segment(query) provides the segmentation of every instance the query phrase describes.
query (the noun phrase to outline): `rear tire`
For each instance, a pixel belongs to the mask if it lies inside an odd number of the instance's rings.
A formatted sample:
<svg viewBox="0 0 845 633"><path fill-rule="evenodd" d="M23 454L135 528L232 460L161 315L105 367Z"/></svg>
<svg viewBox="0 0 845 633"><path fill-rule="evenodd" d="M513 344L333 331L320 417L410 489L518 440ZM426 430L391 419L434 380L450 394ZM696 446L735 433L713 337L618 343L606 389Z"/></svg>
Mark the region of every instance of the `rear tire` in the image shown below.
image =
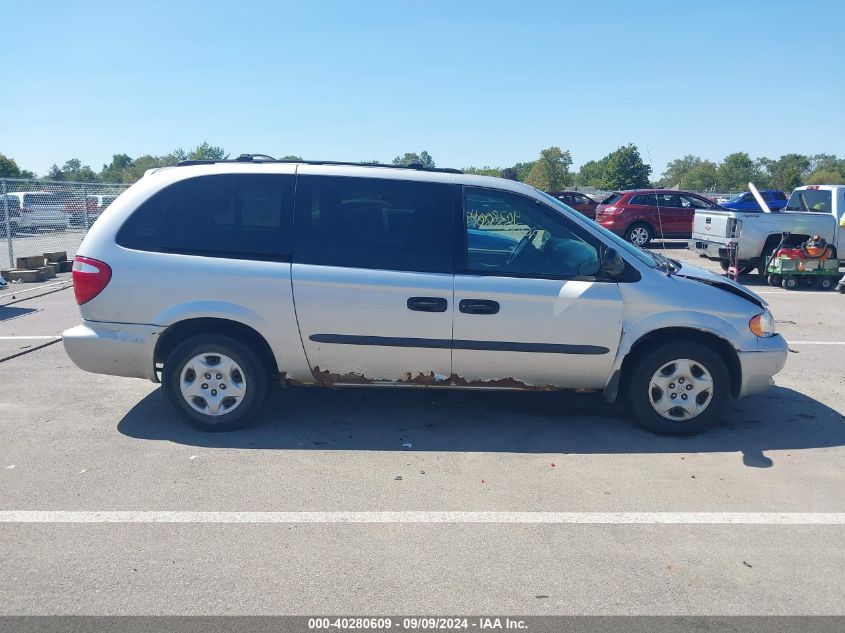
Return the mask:
<svg viewBox="0 0 845 633"><path fill-rule="evenodd" d="M653 230L649 225L643 222L636 222L627 228L625 235L625 239L636 246L641 247L647 246L653 240Z"/></svg>
<svg viewBox="0 0 845 633"><path fill-rule="evenodd" d="M821 277L818 282L819 290L826 291L831 290L834 286L834 279L831 277Z"/></svg>
<svg viewBox="0 0 845 633"><path fill-rule="evenodd" d="M798 277L794 276L785 276L782 280L781 284L784 289L789 290L793 290L797 289L799 284Z"/></svg>
<svg viewBox="0 0 845 633"><path fill-rule="evenodd" d="M713 421L730 393L730 376L726 365L717 352L699 343L675 340L661 344L639 357L632 369L627 388L627 397L636 419L641 426L655 433L688 435L701 432Z"/></svg>
<svg viewBox="0 0 845 633"><path fill-rule="evenodd" d="M162 377L162 386L169 401L190 425L202 431L215 432L234 430L246 426L256 417L266 400L268 379L268 372L258 355L249 347L238 340L227 336L209 334L192 336L175 347L165 361Z"/></svg>

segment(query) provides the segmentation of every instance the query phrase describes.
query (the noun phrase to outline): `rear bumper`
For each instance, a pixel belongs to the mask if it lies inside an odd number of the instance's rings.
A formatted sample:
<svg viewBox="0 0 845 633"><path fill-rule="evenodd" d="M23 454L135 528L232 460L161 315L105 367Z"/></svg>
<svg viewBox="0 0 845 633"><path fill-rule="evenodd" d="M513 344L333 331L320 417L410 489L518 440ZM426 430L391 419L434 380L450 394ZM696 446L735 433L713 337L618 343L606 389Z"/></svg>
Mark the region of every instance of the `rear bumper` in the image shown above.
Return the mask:
<svg viewBox="0 0 845 633"><path fill-rule="evenodd" d="M694 237L688 240L688 249L702 257L706 257L710 259L729 260L728 243L718 242L711 240Z"/></svg>
<svg viewBox="0 0 845 633"><path fill-rule="evenodd" d="M68 355L79 368L89 372L109 375L144 378L157 382L154 364L154 352L158 337L163 328L151 325L135 325L86 321L82 324L63 332L63 344Z"/></svg>
<svg viewBox="0 0 845 633"><path fill-rule="evenodd" d="M758 351L738 353L741 372L741 382L738 397L744 397L765 391L774 384L773 376L782 370L787 360L788 348L786 341L779 334L769 338L758 339Z"/></svg>

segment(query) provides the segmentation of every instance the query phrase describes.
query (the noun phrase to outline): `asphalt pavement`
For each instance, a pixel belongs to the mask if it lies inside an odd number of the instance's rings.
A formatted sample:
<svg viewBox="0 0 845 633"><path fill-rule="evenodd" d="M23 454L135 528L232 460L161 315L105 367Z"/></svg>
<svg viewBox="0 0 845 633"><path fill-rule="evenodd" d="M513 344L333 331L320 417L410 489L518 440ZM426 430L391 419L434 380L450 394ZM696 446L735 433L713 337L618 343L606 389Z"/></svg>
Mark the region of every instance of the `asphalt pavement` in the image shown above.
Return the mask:
<svg viewBox="0 0 845 633"><path fill-rule="evenodd" d="M0 614L440 614L845 615L845 345L844 296L832 292L778 290L745 278L769 303L792 351L774 389L727 405L716 427L693 438L659 437L636 428L623 410L588 394L366 389L276 389L256 426L229 434L203 434L184 425L166 405L157 384L84 373L70 363L57 336L80 320L71 289L56 287L0 300L0 360L0 411ZM719 269L675 246L669 255ZM29 522L14 518L27 511L43 512Z"/></svg>

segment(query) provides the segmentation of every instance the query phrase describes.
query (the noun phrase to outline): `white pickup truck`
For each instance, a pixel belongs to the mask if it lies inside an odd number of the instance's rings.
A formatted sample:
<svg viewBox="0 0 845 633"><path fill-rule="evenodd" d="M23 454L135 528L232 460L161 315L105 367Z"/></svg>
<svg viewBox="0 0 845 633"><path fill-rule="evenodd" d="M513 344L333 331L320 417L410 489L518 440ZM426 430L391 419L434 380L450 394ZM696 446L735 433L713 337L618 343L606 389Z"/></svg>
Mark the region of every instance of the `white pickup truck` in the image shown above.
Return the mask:
<svg viewBox="0 0 845 633"><path fill-rule="evenodd" d="M845 185L811 185L796 188L792 193L786 207L780 212L713 210L697 210L694 219L692 238L688 241L688 248L702 257L720 261L724 270L728 267L730 247L736 243L740 272L749 274L755 267L761 271L765 264L765 258L770 256L780 242L783 233L789 232L795 236L809 237L819 235L835 246L840 256L845 254L845 228L839 227L845 213Z"/></svg>

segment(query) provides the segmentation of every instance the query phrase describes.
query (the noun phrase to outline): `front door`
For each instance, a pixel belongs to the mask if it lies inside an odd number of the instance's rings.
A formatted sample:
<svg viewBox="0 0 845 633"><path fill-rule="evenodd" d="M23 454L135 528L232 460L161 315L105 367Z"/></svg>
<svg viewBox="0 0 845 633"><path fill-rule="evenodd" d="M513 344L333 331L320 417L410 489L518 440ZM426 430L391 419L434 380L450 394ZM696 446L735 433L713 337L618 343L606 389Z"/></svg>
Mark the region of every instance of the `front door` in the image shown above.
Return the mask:
<svg viewBox="0 0 845 633"><path fill-rule="evenodd" d="M604 279L599 270L601 243L558 210L526 196L498 190L467 187L464 192L463 260L455 277L454 335L452 357L453 384L502 387L524 387L603 388L611 375L622 328L622 301L618 283Z"/></svg>
<svg viewBox="0 0 845 633"><path fill-rule="evenodd" d="M326 168L315 166L302 166L297 179L292 276L294 301L303 347L317 382L366 384L371 383L435 384L446 381L451 372L453 221L451 186L445 174L442 182L420 182L392 179L322 175Z"/></svg>

